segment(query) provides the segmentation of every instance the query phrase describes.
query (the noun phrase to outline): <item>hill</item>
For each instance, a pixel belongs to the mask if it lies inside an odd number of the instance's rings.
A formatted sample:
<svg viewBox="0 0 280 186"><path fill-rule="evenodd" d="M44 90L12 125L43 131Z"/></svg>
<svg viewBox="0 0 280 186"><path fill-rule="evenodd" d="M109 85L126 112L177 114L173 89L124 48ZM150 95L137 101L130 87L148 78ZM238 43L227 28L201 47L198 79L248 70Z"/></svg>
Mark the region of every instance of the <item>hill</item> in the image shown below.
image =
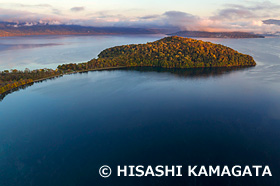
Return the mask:
<svg viewBox="0 0 280 186"><path fill-rule="evenodd" d="M244 32L215 32L197 31L181 31L175 33L169 34L167 35L175 36L188 37L192 37L209 38L264 38L264 36L250 33Z"/></svg>
<svg viewBox="0 0 280 186"><path fill-rule="evenodd" d="M82 70L99 68L124 66L128 67L139 66L151 66L167 68L187 68L210 67L222 67L245 66L255 66L256 64L254 60L251 56L240 53L228 47L218 44L214 44L210 42L203 42L203 41L175 36L167 37L151 43L134 45L127 45L110 48L103 51L98 55L98 59L93 59L87 63L73 64L68 64L59 66L58 69L63 70Z"/></svg>

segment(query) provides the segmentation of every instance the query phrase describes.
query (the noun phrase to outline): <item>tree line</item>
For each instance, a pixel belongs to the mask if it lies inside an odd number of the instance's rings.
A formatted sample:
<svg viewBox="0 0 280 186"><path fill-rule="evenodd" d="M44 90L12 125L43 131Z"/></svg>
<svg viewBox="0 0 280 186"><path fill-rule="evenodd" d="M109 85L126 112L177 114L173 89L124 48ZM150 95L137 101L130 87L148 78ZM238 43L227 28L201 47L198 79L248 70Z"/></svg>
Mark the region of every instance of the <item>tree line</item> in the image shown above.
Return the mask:
<svg viewBox="0 0 280 186"><path fill-rule="evenodd" d="M55 76L61 75L63 73L59 70L47 69L42 69L32 70L26 69L23 71L13 69L11 70L5 70L1 72L0 73L0 94L21 86L24 85L32 83L37 80L38 80Z"/></svg>

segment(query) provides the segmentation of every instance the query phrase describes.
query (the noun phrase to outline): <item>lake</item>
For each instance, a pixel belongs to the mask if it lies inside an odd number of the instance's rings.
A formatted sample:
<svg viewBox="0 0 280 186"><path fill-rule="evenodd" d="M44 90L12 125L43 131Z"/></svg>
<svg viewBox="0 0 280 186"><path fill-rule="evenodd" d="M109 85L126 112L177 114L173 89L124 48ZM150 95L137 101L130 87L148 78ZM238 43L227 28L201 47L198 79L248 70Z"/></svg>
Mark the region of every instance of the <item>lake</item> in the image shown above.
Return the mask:
<svg viewBox="0 0 280 186"><path fill-rule="evenodd" d="M51 68L55 69L58 65L65 63L69 63L86 62L93 58L96 58L101 51L107 48L125 44L144 43L157 40L165 36L161 35L142 35L120 36L104 36L99 36L37 36L15 37L0 38L0 71L14 68L23 70L26 68L34 69L43 68Z"/></svg>
<svg viewBox="0 0 280 186"><path fill-rule="evenodd" d="M253 56L257 63L257 67L224 69L205 69L171 70L156 68L131 68L79 73L45 81L7 95L0 103L0 186L21 185L47 185L87 186L120 185L158 185L211 186L215 185L244 186L278 186L280 181L280 57L280 38L267 38L265 39L204 39L202 40L223 44L239 51ZM62 63L86 61L94 57L105 48L120 44L141 43L157 40L163 36L47 36L27 37L1 38L0 57L1 69L18 68L55 67ZM188 165L229 165L269 165L273 176L259 177L190 177L186 176L180 177L116 177L116 165L182 165L185 173ZM112 177L102 178L97 171L103 165L109 165L112 169Z"/></svg>

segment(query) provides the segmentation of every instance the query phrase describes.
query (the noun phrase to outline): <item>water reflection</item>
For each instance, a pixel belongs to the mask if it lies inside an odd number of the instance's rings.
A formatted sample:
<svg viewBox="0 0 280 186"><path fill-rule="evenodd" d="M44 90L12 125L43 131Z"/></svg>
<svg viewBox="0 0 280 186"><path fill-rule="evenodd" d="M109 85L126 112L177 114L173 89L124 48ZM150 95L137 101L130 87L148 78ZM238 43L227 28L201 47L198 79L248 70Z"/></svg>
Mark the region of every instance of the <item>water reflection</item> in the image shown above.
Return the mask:
<svg viewBox="0 0 280 186"><path fill-rule="evenodd" d="M239 71L249 71L247 70L255 68L253 67L238 67L222 68L224 67L218 68L203 68L183 69L171 69L152 67L129 67L131 68L121 69L122 70L133 70L141 72L151 72L166 73L170 73L176 76L184 78L205 78L221 76L226 75Z"/></svg>
<svg viewBox="0 0 280 186"><path fill-rule="evenodd" d="M15 92L22 90L24 90L29 87L35 84L36 83L41 83L45 82L49 80L53 80L58 78L63 76L55 76L57 77L53 77L46 79L42 80L27 84L14 88L13 89L6 92L2 94L0 94L0 102L2 102L6 96Z"/></svg>
<svg viewBox="0 0 280 186"><path fill-rule="evenodd" d="M29 49L33 48L42 47L55 46L62 45L64 44L56 43L40 44L6 44L0 43L0 51L9 50L18 50Z"/></svg>
<svg viewBox="0 0 280 186"><path fill-rule="evenodd" d="M31 84L26 84L19 87L17 87L2 94L0 94L0 102L2 102L5 97L9 94L14 93L12 92L17 92L17 91L26 89L26 88L31 86L35 83L29 83Z"/></svg>
<svg viewBox="0 0 280 186"><path fill-rule="evenodd" d="M169 69L157 67L127 67L129 68L109 69L106 71L115 71L119 70L124 71L136 71L145 73L147 72L168 73L181 78L191 78L189 79L196 78L205 78L222 76L239 71L246 71L255 67L241 67L221 68L203 68L183 69ZM26 85L19 87L18 87L3 94L1 95L0 93L0 103L7 95L20 90L25 89L30 86L34 84L33 83L31 84ZM63 76L56 76L58 77L54 77L39 81L34 82L36 83L40 83L44 82L48 80L53 80ZM79 72L79 74L86 74L89 72L87 71L85 72Z"/></svg>

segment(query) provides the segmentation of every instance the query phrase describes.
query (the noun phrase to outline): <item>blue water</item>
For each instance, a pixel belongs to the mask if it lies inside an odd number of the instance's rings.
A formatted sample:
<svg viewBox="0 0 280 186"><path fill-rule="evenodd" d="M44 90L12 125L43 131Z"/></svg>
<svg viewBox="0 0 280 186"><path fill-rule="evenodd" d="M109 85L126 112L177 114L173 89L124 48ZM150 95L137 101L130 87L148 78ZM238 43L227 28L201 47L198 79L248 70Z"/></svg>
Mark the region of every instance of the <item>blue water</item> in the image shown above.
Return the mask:
<svg viewBox="0 0 280 186"><path fill-rule="evenodd" d="M36 84L8 95L0 103L0 185L6 186L15 185L75 185L79 186L88 185L195 185L228 185L233 186L237 185L248 186L263 185L278 186L280 181L280 111L279 50L280 42L270 39L211 39L212 42L224 44L245 53L253 55L258 65L254 67L242 69L209 69L171 70L144 68L109 70L74 74ZM183 165L185 170L188 165L269 165L273 175L272 177L174 177L153 178L116 177L116 165ZM105 179L100 177L98 171L102 165L109 165L113 169L112 177ZM64 47L59 45L39 47L40 49L49 51L52 47ZM148 38L144 38L137 40L142 43ZM49 53L49 59L56 57ZM76 40L80 37L67 39ZM98 43L95 48L101 48Z"/></svg>
<svg viewBox="0 0 280 186"><path fill-rule="evenodd" d="M51 68L55 69L58 65L65 63L70 63L85 62L97 57L98 54L103 50L109 47L120 45L138 43L145 43L149 41L154 41L163 37L162 35L132 35L130 36L37 36L15 37L0 38L0 71L14 68L23 70L26 68L34 69L43 68Z"/></svg>

